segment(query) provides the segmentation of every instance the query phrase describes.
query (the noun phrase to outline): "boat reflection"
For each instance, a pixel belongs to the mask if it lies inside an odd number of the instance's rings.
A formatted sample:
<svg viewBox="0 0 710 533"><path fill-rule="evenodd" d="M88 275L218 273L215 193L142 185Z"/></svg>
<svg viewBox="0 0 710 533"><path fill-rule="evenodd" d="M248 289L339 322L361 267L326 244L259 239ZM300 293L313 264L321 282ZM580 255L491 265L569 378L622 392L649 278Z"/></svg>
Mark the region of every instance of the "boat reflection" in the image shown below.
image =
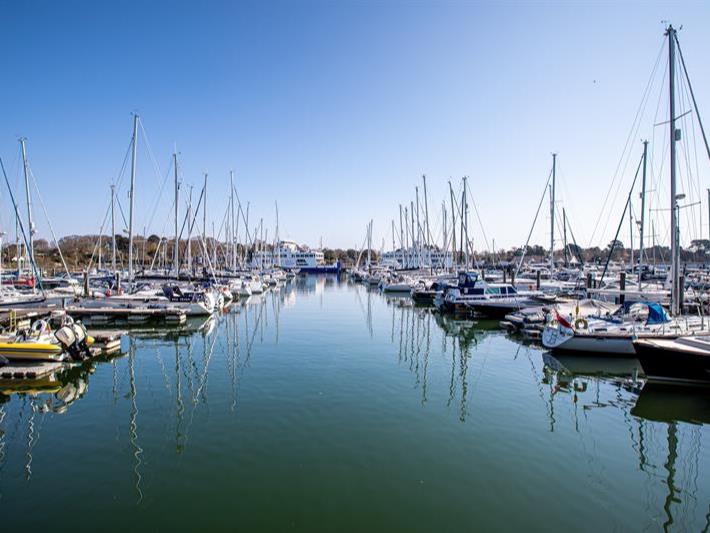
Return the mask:
<svg viewBox="0 0 710 533"><path fill-rule="evenodd" d="M692 424L710 424L710 393L691 387L680 387L648 382L641 390L635 405L631 411L632 415L652 421L670 423L682 422Z"/></svg>

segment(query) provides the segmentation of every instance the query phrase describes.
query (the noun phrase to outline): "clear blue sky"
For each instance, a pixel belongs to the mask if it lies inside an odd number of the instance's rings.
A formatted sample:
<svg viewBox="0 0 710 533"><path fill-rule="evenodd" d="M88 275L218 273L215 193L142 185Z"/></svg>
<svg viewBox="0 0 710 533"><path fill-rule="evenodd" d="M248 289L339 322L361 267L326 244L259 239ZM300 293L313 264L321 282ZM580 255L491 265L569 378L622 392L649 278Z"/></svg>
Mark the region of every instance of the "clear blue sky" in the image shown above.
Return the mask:
<svg viewBox="0 0 710 533"><path fill-rule="evenodd" d="M560 154L560 195L581 245L588 244L663 38L663 19L685 27L679 34L701 109L710 118L710 74L706 55L710 49L710 5L706 2L435 3L431 2L46 2L9 2L2 5L0 152L15 184L19 172L17 137L27 136L30 162L58 234L97 232L130 137L132 111L139 111L154 154L164 174L175 143L180 153L183 180L199 188L205 170L210 175L210 220L222 222L230 168L235 170L240 198L251 201L252 225L260 215L273 233L275 200L279 203L282 236L314 245L351 248L362 243L368 219L374 218L377 247L384 236L390 242L390 220L398 215L398 204L411 200L422 173L428 175L432 224L438 231L442 200L448 200L447 180L467 175L488 239L506 247L523 244L548 174L553 150ZM148 224L161 180L143 148L138 161L138 227ZM606 244L613 234L643 136L652 136L652 116L633 139L634 153L605 232L593 244ZM162 232L172 195L168 189L148 232ZM9 233L15 232L3 184L0 222ZM544 209L532 241L548 242L549 213ZM473 212L470 229L478 249L486 246ZM37 213L39 237L50 238L39 204ZM707 215L702 220L684 238L707 231ZM694 187L703 191L710 185L706 172ZM654 112L659 95L653 95L648 106Z"/></svg>

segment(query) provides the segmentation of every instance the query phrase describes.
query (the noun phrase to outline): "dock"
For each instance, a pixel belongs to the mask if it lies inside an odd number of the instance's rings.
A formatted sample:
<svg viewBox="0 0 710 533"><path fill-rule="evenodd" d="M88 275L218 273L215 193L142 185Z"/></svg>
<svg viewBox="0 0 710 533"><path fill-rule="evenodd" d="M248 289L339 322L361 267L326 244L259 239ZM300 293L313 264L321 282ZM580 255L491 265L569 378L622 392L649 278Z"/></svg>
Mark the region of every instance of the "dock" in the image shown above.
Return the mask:
<svg viewBox="0 0 710 533"><path fill-rule="evenodd" d="M81 307L71 306L66 308L66 312L73 318L81 320L86 325L97 326L117 324L142 324L148 322L158 322L167 325L179 325L185 323L187 318L185 311L177 308L153 307Z"/></svg>
<svg viewBox="0 0 710 533"><path fill-rule="evenodd" d="M94 343L91 348L92 354L93 356L102 355L110 355L118 353L121 348L121 338L128 333L127 331L121 330L105 330L88 330L87 333L94 339Z"/></svg>

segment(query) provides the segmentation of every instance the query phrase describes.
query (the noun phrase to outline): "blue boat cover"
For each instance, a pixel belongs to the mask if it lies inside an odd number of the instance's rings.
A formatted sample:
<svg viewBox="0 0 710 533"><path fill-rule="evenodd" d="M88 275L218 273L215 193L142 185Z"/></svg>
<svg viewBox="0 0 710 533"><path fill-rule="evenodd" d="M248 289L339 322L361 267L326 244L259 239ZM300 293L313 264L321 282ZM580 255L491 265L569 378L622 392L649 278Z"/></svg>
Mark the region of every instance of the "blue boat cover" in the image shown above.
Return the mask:
<svg viewBox="0 0 710 533"><path fill-rule="evenodd" d="M649 311L648 318L646 323L649 325L660 324L671 321L664 308L658 303L644 302L648 307Z"/></svg>

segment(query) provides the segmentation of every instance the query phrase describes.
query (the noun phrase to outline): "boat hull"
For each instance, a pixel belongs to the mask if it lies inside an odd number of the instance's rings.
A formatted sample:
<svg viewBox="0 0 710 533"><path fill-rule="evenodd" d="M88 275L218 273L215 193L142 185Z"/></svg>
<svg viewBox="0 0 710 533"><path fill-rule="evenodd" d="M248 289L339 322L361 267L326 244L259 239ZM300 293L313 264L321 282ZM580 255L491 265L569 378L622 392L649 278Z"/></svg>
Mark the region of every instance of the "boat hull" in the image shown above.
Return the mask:
<svg viewBox="0 0 710 533"><path fill-rule="evenodd" d="M9 360L24 360L47 361L59 361L63 359L62 355L63 351L59 345L48 343L26 343L21 342L17 343L0 343L0 356L4 357Z"/></svg>
<svg viewBox="0 0 710 533"><path fill-rule="evenodd" d="M632 356L636 353L631 336L613 336L570 334L561 331L557 328L552 328L548 327L543 331L542 340L544 346L554 352L573 353L587 353L610 356Z"/></svg>
<svg viewBox="0 0 710 533"><path fill-rule="evenodd" d="M700 384L710 386L710 355L702 355L688 351L678 350L670 350L651 341L643 341L635 343L636 354L646 375L650 381L669 383L679 383Z"/></svg>

